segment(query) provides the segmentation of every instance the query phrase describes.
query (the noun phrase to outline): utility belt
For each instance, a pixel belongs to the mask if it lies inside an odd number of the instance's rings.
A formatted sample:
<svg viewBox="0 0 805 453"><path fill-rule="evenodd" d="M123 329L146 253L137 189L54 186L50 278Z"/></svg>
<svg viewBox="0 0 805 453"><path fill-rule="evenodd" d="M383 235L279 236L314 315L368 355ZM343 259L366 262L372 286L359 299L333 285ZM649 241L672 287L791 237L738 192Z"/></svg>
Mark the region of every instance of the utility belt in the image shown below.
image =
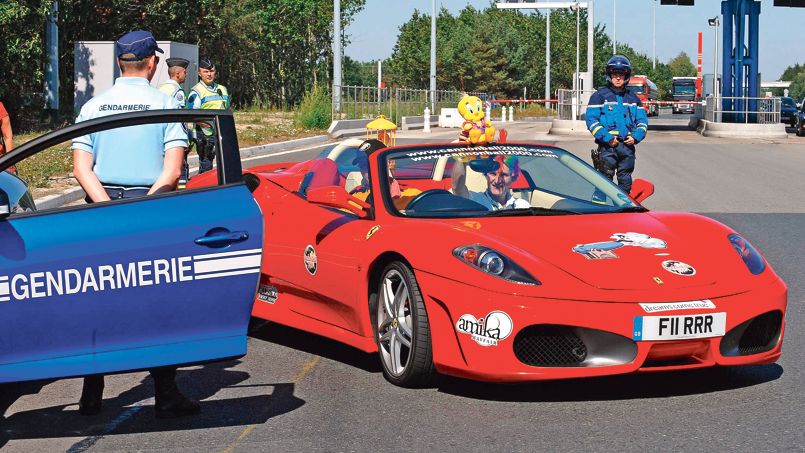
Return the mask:
<svg viewBox="0 0 805 453"><path fill-rule="evenodd" d="M149 186L137 185L104 184L101 184L111 199L115 200L116 199L139 198L147 195L150 188Z"/></svg>
<svg viewBox="0 0 805 453"><path fill-rule="evenodd" d="M196 148L200 160L214 160L216 152L216 145L217 143L215 135L205 135L201 127L197 126L196 125L195 130Z"/></svg>

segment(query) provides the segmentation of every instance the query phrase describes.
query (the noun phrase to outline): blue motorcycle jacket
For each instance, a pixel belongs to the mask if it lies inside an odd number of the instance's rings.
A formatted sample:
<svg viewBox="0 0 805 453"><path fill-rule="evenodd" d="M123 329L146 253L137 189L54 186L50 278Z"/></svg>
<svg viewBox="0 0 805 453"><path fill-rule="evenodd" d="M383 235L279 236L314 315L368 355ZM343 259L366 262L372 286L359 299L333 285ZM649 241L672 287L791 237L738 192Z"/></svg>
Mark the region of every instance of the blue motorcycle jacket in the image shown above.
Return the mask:
<svg viewBox="0 0 805 453"><path fill-rule="evenodd" d="M628 136L632 136L637 144L647 136L648 120L639 98L627 89L620 91L607 86L599 89L591 96L586 111L586 124L588 129L594 137L597 143L602 144L608 143L614 138L625 140Z"/></svg>

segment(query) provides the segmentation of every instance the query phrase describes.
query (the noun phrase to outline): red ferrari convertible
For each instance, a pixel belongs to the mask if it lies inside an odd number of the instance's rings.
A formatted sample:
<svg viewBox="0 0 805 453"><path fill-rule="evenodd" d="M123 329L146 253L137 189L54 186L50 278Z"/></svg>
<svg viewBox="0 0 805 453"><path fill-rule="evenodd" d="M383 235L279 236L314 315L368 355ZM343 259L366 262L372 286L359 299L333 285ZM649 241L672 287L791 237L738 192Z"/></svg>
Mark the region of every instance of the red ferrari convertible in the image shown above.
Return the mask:
<svg viewBox="0 0 805 453"><path fill-rule="evenodd" d="M734 230L706 217L687 213L649 211L639 203L654 191L650 182L639 180L629 195L573 154L552 146L508 143L476 148L458 144L433 144L385 148L377 141L351 141L326 149L318 158L298 163L271 164L248 169L246 179L266 219L262 275L252 315L328 337L368 352L378 352L387 380L402 386L425 386L437 372L485 381L527 381L776 362L780 356L788 289L758 251Z"/></svg>

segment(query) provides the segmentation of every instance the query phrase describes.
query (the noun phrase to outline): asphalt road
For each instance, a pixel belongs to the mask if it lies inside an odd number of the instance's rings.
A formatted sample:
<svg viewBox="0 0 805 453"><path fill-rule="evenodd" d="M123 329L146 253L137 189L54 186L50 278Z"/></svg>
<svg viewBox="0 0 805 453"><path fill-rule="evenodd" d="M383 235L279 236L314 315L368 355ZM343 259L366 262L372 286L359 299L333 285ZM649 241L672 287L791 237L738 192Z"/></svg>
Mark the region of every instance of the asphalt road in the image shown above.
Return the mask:
<svg viewBox="0 0 805 453"><path fill-rule="evenodd" d="M708 215L737 229L756 245L789 286L788 328L781 360L775 365L515 385L490 385L443 377L434 388L413 391L394 387L383 379L378 358L321 338L272 324L253 323L248 355L238 361L179 370L179 384L192 396L203 400L201 416L164 422L153 418L152 384L145 373L107 377L103 414L85 419L76 413L81 381L76 379L0 386L0 447L9 451L375 451L701 451L804 451L805 432L805 298L805 139L740 141L704 138L683 129L655 132L639 147L636 176L654 181L656 193L644 203L653 210L692 211ZM553 142L589 160L590 141L586 138L545 136L546 124L516 123L503 126L510 131L510 140ZM251 160L246 166L268 161L301 160L314 156L322 147ZM399 143L453 139L454 131L426 136L422 132L400 134Z"/></svg>

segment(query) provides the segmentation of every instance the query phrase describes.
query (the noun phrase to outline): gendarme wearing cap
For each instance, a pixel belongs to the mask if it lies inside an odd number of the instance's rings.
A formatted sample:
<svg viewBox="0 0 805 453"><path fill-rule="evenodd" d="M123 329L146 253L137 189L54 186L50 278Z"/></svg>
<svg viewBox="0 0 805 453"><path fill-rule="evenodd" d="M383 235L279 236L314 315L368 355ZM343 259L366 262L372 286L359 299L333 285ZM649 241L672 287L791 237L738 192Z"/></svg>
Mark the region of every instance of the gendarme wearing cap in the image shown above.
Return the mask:
<svg viewBox="0 0 805 453"><path fill-rule="evenodd" d="M150 31L137 30L128 33L124 35L116 41L115 46L117 58L123 61L139 61L156 54L154 52L165 53L162 49L158 47L157 42Z"/></svg>

